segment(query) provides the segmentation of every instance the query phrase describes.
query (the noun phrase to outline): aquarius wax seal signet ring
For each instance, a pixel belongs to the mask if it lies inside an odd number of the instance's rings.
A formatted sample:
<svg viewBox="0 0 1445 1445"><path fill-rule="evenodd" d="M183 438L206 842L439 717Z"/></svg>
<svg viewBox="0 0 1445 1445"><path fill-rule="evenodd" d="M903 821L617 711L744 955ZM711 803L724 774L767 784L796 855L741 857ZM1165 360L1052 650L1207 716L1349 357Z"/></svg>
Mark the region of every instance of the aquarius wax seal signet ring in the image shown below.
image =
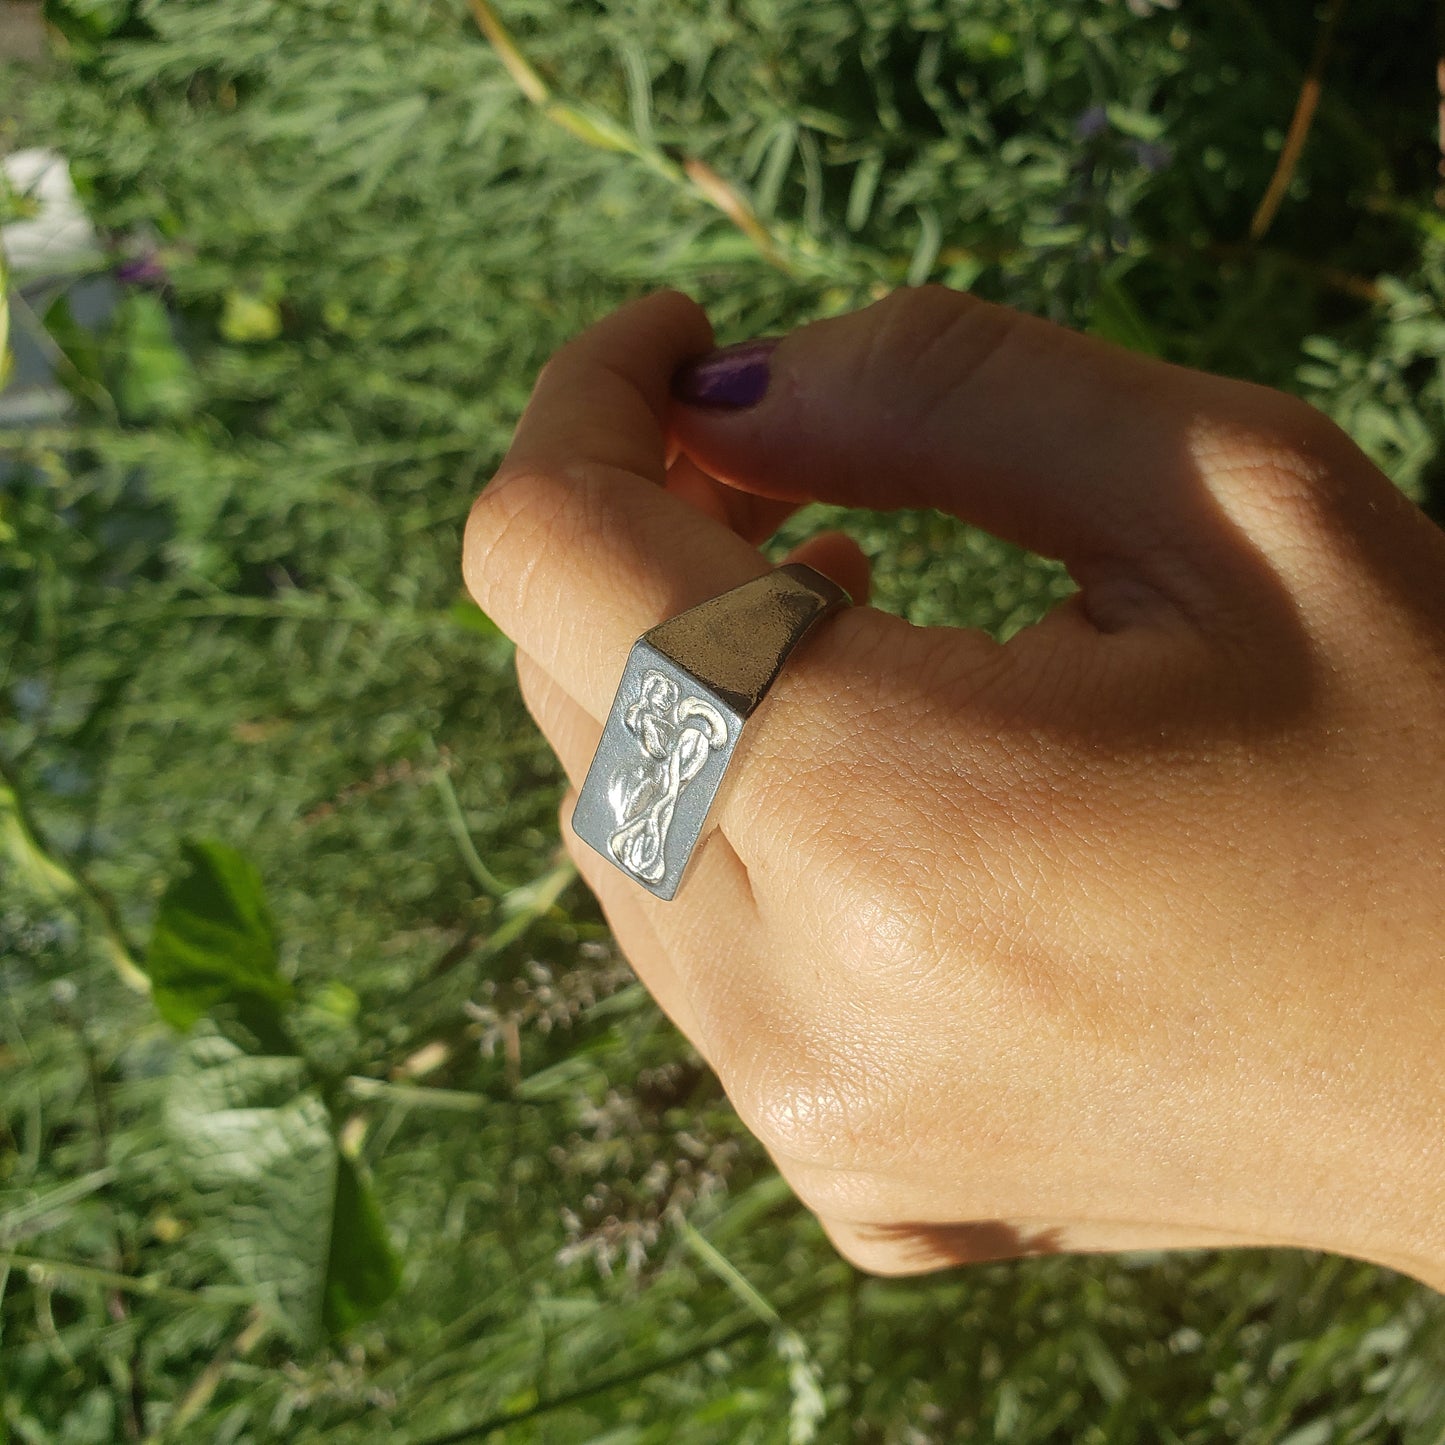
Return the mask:
<svg viewBox="0 0 1445 1445"><path fill-rule="evenodd" d="M824 575L803 564L792 562L693 607L645 632L633 646L571 820L575 834L627 876L662 900L673 899L703 835L707 817L744 728L793 652L820 622L850 604L848 594Z"/></svg>

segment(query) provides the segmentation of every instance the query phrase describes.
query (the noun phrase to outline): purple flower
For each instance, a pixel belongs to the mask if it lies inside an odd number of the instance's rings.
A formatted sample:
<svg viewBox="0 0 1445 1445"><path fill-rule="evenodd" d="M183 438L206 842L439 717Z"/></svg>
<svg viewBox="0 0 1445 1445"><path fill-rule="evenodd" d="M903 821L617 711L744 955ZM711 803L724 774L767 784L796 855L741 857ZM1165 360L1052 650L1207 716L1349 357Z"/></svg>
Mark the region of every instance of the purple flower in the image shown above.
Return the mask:
<svg viewBox="0 0 1445 1445"><path fill-rule="evenodd" d="M117 264L114 273L116 281L123 285L158 288L168 285L169 277L166 268L160 259L158 251L150 250Z"/></svg>
<svg viewBox="0 0 1445 1445"><path fill-rule="evenodd" d="M1171 164L1173 156L1172 148L1161 142L1141 142L1136 143L1134 147L1135 158L1140 166L1151 175L1158 174Z"/></svg>
<svg viewBox="0 0 1445 1445"><path fill-rule="evenodd" d="M1111 126L1106 109L1103 104L1094 104L1085 109L1076 119L1074 126L1074 134L1077 140L1085 141L1098 138Z"/></svg>

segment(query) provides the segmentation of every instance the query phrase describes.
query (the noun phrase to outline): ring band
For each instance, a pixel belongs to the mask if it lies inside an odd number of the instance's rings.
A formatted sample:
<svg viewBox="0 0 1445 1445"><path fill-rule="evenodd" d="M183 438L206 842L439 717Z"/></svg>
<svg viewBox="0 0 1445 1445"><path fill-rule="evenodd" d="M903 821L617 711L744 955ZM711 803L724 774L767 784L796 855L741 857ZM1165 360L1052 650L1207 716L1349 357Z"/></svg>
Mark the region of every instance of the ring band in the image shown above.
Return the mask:
<svg viewBox="0 0 1445 1445"><path fill-rule="evenodd" d="M627 876L663 900L674 898L747 719L756 711L790 654L821 621L851 603L847 592L806 564L788 564L687 610L644 633L631 648L617 692L571 819L577 835Z"/></svg>

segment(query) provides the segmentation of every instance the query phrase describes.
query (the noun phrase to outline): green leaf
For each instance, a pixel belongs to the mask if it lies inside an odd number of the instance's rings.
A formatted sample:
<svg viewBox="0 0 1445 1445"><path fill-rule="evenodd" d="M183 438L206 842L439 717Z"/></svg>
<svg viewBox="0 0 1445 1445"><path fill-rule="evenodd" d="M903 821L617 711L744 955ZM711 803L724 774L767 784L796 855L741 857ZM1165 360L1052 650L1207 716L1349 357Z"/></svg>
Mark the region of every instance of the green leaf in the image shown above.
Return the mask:
<svg viewBox="0 0 1445 1445"><path fill-rule="evenodd" d="M767 152L767 157L754 193L754 207L760 216L771 217L777 211L782 188L797 149L798 131L796 124L785 120L777 125Z"/></svg>
<svg viewBox="0 0 1445 1445"><path fill-rule="evenodd" d="M108 340L111 371L111 391L124 420L135 422L174 418L189 413L196 401L198 385L191 363L176 342L169 313L157 296L135 291L122 300L115 311Z"/></svg>
<svg viewBox="0 0 1445 1445"><path fill-rule="evenodd" d="M289 997L290 988L277 969L277 936L266 905L261 877L256 868L238 851L215 841L188 841L182 844L184 871L170 883L162 897L144 967L151 980L156 1005L167 1022L184 1031L220 1004L241 1004L279 1032L279 1005Z"/></svg>
<svg viewBox="0 0 1445 1445"><path fill-rule="evenodd" d="M936 212L929 207L919 211L920 230L908 268L907 281L908 286L922 286L928 280L938 256L942 238L941 226Z"/></svg>
<svg viewBox="0 0 1445 1445"><path fill-rule="evenodd" d="M448 610L447 614L450 620L462 629L492 640L505 640L498 625L468 598L464 596L456 599Z"/></svg>
<svg viewBox="0 0 1445 1445"><path fill-rule="evenodd" d="M180 1167L197 1192L194 1207L206 1234L240 1282L253 1287L298 1339L313 1341L320 1335L338 1153L328 1113L318 1093L308 1086L304 1061L294 1057L250 1056L219 1036L198 1036L172 1079L166 1107L167 1130Z"/></svg>
<svg viewBox="0 0 1445 1445"><path fill-rule="evenodd" d="M167 1130L178 1164L196 1191L192 1204L198 1223L241 1283L253 1287L295 1339L311 1345L370 1316L395 1290L401 1273L373 1195L338 1148L332 1119L299 1057L250 1056L226 1039L203 1033L191 1043L173 1079L166 1105Z"/></svg>
<svg viewBox="0 0 1445 1445"><path fill-rule="evenodd" d="M67 293L61 293L45 311L43 322L47 334L60 350L74 372L69 372L63 367L58 370L58 378L79 396L94 395L93 388L104 388L104 373L101 348L95 335L76 322Z"/></svg>
<svg viewBox="0 0 1445 1445"><path fill-rule="evenodd" d="M355 1022L360 1011L360 1001L355 991L341 981L333 979L322 983L306 1000L308 1009L338 1025L349 1025Z"/></svg>
<svg viewBox="0 0 1445 1445"><path fill-rule="evenodd" d="M1146 142L1156 142L1166 134L1166 121L1162 116L1115 103L1110 103L1105 107L1110 122L1123 135Z"/></svg>
<svg viewBox="0 0 1445 1445"><path fill-rule="evenodd" d="M1100 276L1098 290L1088 329L1096 335L1145 354L1157 356L1164 354L1164 346L1156 331L1138 308L1120 280L1108 272Z"/></svg>
<svg viewBox="0 0 1445 1445"><path fill-rule="evenodd" d="M353 1162L342 1155L338 1160L330 1246L322 1308L324 1325L331 1334L337 1334L370 1317L394 1293L400 1281L400 1261L392 1250L375 1197L359 1176Z"/></svg>
<svg viewBox="0 0 1445 1445"><path fill-rule="evenodd" d="M68 904L79 891L74 877L51 857L37 836L22 800L6 779L0 776L0 860L5 866L0 876L20 882L37 902L53 907Z"/></svg>
<svg viewBox="0 0 1445 1445"><path fill-rule="evenodd" d="M226 294L223 311L218 326L221 335L227 340L237 344L257 343L274 340L284 330L280 309L272 300L235 288Z"/></svg>
<svg viewBox="0 0 1445 1445"><path fill-rule="evenodd" d="M864 157L858 164L851 184L845 218L848 229L854 232L861 230L867 222L872 212L874 199L883 168L883 157L881 153L875 152Z"/></svg>

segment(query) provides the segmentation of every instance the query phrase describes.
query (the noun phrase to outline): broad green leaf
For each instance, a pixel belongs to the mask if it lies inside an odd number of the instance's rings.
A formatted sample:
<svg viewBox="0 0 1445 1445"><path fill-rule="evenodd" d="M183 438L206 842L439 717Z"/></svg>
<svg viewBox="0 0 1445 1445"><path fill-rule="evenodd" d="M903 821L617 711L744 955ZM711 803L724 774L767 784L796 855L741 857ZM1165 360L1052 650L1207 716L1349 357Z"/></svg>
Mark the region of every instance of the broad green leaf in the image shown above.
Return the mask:
<svg viewBox="0 0 1445 1445"><path fill-rule="evenodd" d="M338 1334L366 1319L394 1293L400 1281L400 1263L390 1245L375 1197L359 1176L351 1160L343 1156L338 1159L329 1256L323 1301L323 1321L329 1333Z"/></svg>
<svg viewBox="0 0 1445 1445"><path fill-rule="evenodd" d="M195 1206L208 1236L241 1283L254 1287L296 1337L311 1342L320 1335L338 1156L330 1119L320 1095L309 1086L304 1062L297 1057L250 1056L224 1038L199 1036L172 1078L165 1118L178 1164L197 1192Z"/></svg>
<svg viewBox="0 0 1445 1445"><path fill-rule="evenodd" d="M291 990L277 970L277 937L265 900L260 874L241 853L215 841L188 841L182 845L184 868L163 893L144 967L152 982L157 1007L167 1022L184 1031L221 1003L248 1005L274 1024L279 1018L279 1005L287 999Z"/></svg>
<svg viewBox="0 0 1445 1445"><path fill-rule="evenodd" d="M177 1162L196 1191L193 1204L206 1233L241 1283L254 1287L296 1339L311 1345L366 1318L395 1291L400 1275L375 1199L350 1162L339 1153L331 1118L299 1057L250 1056L226 1039L202 1034L191 1043L169 1089L165 1119Z"/></svg>

